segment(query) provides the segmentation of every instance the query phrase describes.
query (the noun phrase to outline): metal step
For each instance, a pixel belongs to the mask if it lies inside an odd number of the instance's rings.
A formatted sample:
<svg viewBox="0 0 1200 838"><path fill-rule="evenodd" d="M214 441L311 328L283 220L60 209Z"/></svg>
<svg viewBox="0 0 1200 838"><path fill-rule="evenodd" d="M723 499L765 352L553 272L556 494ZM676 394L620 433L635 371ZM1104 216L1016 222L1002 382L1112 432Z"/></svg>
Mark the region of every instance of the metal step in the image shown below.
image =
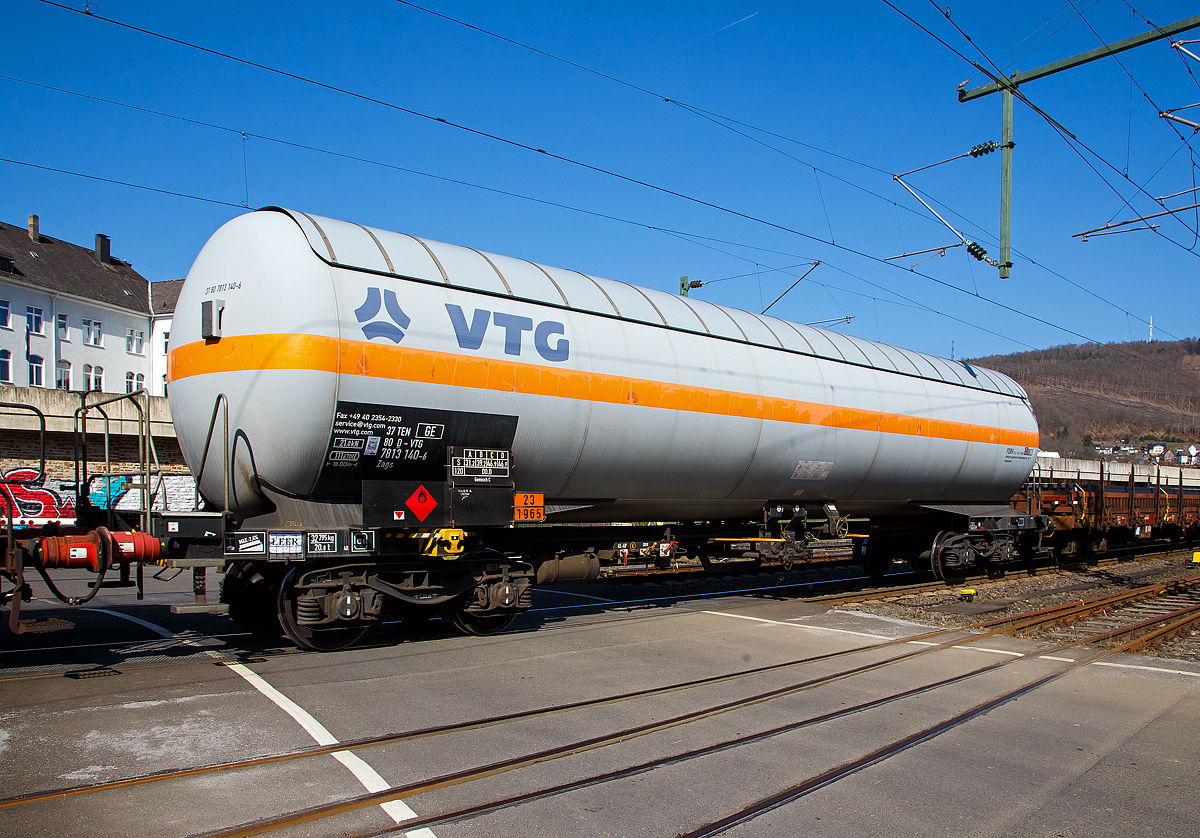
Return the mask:
<svg viewBox="0 0 1200 838"><path fill-rule="evenodd" d="M224 614L228 614L228 605L224 603L215 603L213 604L175 604L170 606L171 613L176 614L190 614L203 613Z"/></svg>

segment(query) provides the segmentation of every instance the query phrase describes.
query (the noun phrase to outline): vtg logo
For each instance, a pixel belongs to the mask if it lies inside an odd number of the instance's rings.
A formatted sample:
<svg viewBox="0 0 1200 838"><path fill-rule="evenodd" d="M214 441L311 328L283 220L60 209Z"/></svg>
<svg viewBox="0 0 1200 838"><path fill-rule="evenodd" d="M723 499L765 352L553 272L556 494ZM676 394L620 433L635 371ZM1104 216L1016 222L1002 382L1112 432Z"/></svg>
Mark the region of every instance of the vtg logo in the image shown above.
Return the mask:
<svg viewBox="0 0 1200 838"><path fill-rule="evenodd" d="M510 355L521 355L523 334L532 330L534 347L539 355L547 361L556 362L566 361L569 356L569 341L564 337L557 340L551 346L550 339L555 336L565 335L564 323L554 321L543 321L536 324L528 317L479 309L474 310L469 326L461 306L446 303L446 308L456 335L460 349L479 350L489 325L493 324L505 330L504 353Z"/></svg>
<svg viewBox="0 0 1200 838"><path fill-rule="evenodd" d="M357 320L362 325L362 332L369 341L379 336L398 344L405 336L403 330L409 327L410 319L400 307L394 291L390 289L383 290L382 295L379 287L368 287L365 302L354 312ZM386 320L373 321L380 312L382 305L386 310L390 323Z"/></svg>

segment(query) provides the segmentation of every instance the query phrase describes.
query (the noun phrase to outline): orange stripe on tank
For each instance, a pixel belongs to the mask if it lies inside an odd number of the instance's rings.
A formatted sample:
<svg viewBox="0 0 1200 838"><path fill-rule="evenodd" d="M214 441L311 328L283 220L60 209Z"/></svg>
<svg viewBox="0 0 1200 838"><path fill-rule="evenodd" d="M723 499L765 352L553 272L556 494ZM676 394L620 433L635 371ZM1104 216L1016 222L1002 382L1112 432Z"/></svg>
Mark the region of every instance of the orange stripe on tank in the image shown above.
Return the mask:
<svg viewBox="0 0 1200 838"><path fill-rule="evenodd" d="M210 343L201 341L174 348L169 353L169 380L174 381L192 376L224 372L269 369L314 370L375 378L645 407L912 436L1037 448L1038 433L900 414L699 387L474 356L302 334L265 334L224 337Z"/></svg>

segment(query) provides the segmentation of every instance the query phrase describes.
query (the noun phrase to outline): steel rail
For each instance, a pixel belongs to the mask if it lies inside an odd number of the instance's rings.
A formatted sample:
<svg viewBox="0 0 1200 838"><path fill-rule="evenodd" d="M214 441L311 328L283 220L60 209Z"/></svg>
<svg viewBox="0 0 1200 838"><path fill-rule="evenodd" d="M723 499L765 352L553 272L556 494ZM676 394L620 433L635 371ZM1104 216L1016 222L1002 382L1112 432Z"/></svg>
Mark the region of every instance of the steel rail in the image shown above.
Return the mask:
<svg viewBox="0 0 1200 838"><path fill-rule="evenodd" d="M661 720L473 768L441 775L414 783L394 787L202 834L201 838L246 838L283 828L327 818L375 805L455 786L585 752L744 708L832 683L987 637L1009 633L1011 623L1032 624L1035 619L1002 618L982 623L978 627L995 627L990 631L912 651L871 663ZM899 639L849 651L863 651L908 643L923 637L964 632L972 627L939 630L922 636ZM1053 620L1080 607L1077 603L1045 609L1036 619ZM1148 586L1133 593L1143 597L1155 594L1166 586L1158 585ZM1130 592L1099 599L1105 604L1130 598ZM1081 643L1073 641L1054 648L1073 648ZM1200 577L1194 577L1190 582L1200 581Z"/></svg>
<svg viewBox="0 0 1200 838"><path fill-rule="evenodd" d="M1072 603L960 627L950 627L917 635L730 673L594 699L585 700L471 721L344 741L335 745L310 747L240 760L148 774L97 784L63 788L0 800L0 809L46 800L123 788L229 770L241 769L359 749L399 743L448 733L482 729L515 721L549 716L574 710L592 708L765 674L809 663L839 658L870 650L887 648L955 633L984 629L994 630L971 638L1007 633L1052 620L1060 620L1082 611L1084 603ZM1129 599L1147 595L1145 588L1086 601L1089 613ZM936 646L923 652L961 644L964 640ZM1156 591L1178 583L1172 582L1150 587ZM1018 619L1024 623L1016 629L1006 627ZM884 663L904 660L913 655L903 655ZM203 662L221 665L235 661L209 661Z"/></svg>
<svg viewBox="0 0 1200 838"><path fill-rule="evenodd" d="M357 834L353 838L377 838L434 824L473 816L588 786L625 778L665 765L696 758L858 713L938 689L1015 663L1018 658L999 661L958 675L827 713L795 721L756 733L730 739L563 783L465 807L407 820L401 824L380 830ZM1057 678L1071 670L1132 647L1135 639L1118 649L1102 651L1056 672L977 705L953 717L809 779L803 783L758 801L737 813L736 819L730 821L728 815L697 831L683 833L684 838L713 834L837 780L950 729ZM334 807L337 811L318 814L316 810L332 807L319 807L229 830L206 833L197 838L220 838L256 834L334 815L360 807ZM1173 623L1158 630L1155 636L1164 636L1200 620L1200 604L1181 610ZM458 777L472 772L458 774L407 786L405 797L459 784ZM1102 636L1092 636L1059 644L1039 652L1038 657L1096 642ZM468 779L480 779L534 763L525 762L511 767L498 763ZM1163 622L1160 616L1120 631L1127 631ZM951 643L918 654L927 653L959 644ZM571 753L578 753L600 746L593 745ZM878 668L896 660L892 660L865 669ZM381 792L369 797L380 797L386 792ZM400 786L388 791L401 791Z"/></svg>
<svg viewBox="0 0 1200 838"><path fill-rule="evenodd" d="M208 649L201 660L189 655L188 659L158 663L136 663L126 669L117 669L118 664L101 667L106 673L121 674L129 669L141 670L180 666L255 662L255 658L275 658L312 653L296 649L274 649L258 651ZM683 599L699 599L767 591L778 591L799 588L835 588L867 581L867 576L818 582L804 582L705 592L685 592L646 600L599 602L593 607L601 608L651 602L664 602ZM954 586L938 582L926 582L913 585L890 585L878 588L862 588L849 592L803 597L803 601L818 604L832 604L894 598L911 592L944 591ZM62 671L21 673L6 677L0 674L0 682L85 675L93 670ZM47 651L64 651L99 646L115 650L118 646L139 646L144 640L118 644L81 644L54 648ZM1186 555L1186 550L1167 550L1134 557L1133 562L1175 554ZM1031 569L1030 575L1070 572L1070 567L1045 566ZM179 645L194 646L196 641L225 637L230 635L203 635L179 639ZM1126 560L1109 557L1096 562L1098 567L1113 565ZM356 648L387 647L390 643L382 642ZM9 651L35 654L43 650L31 649ZM893 574L894 579L906 578L909 574ZM966 584L976 577L968 577L957 581ZM971 584L988 586L989 582L980 580ZM162 643L171 643L169 638Z"/></svg>
<svg viewBox="0 0 1200 838"><path fill-rule="evenodd" d="M153 773L103 783L63 788L26 795L0 799L0 809L65 797L112 790L222 771L239 769L403 742L450 733L482 729L511 722L545 717L571 711L605 706L639 698L651 697L703 686L718 684L782 670L810 663L840 658L867 651L886 648L968 630L961 627L952 627L911 637L901 638L749 669L615 695L517 712L481 719L344 741L332 745L311 747L234 761Z"/></svg>
<svg viewBox="0 0 1200 838"><path fill-rule="evenodd" d="M750 804L694 829L677 834L677 838L707 838L806 795L860 770L930 739L1055 680L1076 669L1081 668L1109 656L1134 649L1142 638L1134 638L1115 649L1102 651L1071 663L1061 669L974 706L954 716L836 767L808 778L802 782L759 799ZM1195 606L1159 631L1159 635L1179 630L1200 620L1200 606ZM1055 651L1079 646L1097 641L1100 636L1093 636L1079 641L1060 645ZM1008 665L1015 661L1001 661L999 666ZM1152 620L1146 623L1160 622Z"/></svg>

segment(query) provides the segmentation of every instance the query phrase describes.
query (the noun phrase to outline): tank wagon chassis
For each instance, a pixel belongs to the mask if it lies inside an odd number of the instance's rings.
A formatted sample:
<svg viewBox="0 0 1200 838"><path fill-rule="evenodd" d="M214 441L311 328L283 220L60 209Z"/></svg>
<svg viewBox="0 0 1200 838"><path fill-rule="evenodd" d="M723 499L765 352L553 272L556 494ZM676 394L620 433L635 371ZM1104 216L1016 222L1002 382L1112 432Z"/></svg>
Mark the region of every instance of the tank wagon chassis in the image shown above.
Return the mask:
<svg viewBox="0 0 1200 838"><path fill-rule="evenodd" d="M169 399L177 439L207 512L152 512L150 455L140 469L141 514L93 510L83 490L75 527L9 530L5 571L14 589L5 596L19 611L25 567L88 567L103 575L119 565L125 585L131 564L192 568L197 602L179 609L212 610L204 590L207 568L226 568L222 606L247 629L284 632L305 649L340 649L386 617L412 621L438 613L467 633L498 632L531 603L532 584L594 579L602 564L649 558L663 566L686 554L715 571L855 558L876 574L904 557L945 578L970 565L1001 572L1006 562L1035 550L1044 516L999 505L1026 479L1038 441L1036 419L1020 385L998 373L770 317L537 263L275 207L237 216L215 232L198 255L177 300L168 358ZM913 497L960 504L952 507L913 503Z"/></svg>
<svg viewBox="0 0 1200 838"><path fill-rule="evenodd" d="M255 633L284 634L303 649L325 651L346 648L386 617L409 623L438 615L464 633L481 636L501 631L532 604L532 585L594 580L603 567L640 559L665 568L684 556L696 556L708 570L739 570L775 561L786 569L810 561L855 560L880 576L896 557L904 557L942 577L973 564L998 573L1045 521L1004 507L927 507L915 526L911 518L892 520L843 517L832 503L811 520L805 505L766 504L761 522L717 522L576 527L545 523L545 495L513 491L510 450L447 448L446 481L365 481L361 503L317 502L259 488L275 507L272 513L239 521L223 511L154 512L154 487L159 471L148 431L143 435L143 460L139 472L126 472L146 494L141 511L132 514L94 507L85 492L79 492L76 527L31 526L8 507L4 575L12 587L0 593L0 604L10 607L10 627L16 634L36 626L19 618L21 603L32 595L23 573L35 569L63 602L83 605L105 587L136 587L141 598L144 565L193 570L195 604L172 606L176 613L226 611L240 627ZM78 413L76 470L82 487L93 477L115 475L110 463L90 468L87 458L87 415L113 400L145 401L141 393L85 403ZM56 587L47 570L80 567L97 574L86 595L69 598ZM220 605L207 603L207 568L225 568ZM34 487L45 474L44 454L38 472L21 482ZM116 568L119 580L105 579Z"/></svg>

